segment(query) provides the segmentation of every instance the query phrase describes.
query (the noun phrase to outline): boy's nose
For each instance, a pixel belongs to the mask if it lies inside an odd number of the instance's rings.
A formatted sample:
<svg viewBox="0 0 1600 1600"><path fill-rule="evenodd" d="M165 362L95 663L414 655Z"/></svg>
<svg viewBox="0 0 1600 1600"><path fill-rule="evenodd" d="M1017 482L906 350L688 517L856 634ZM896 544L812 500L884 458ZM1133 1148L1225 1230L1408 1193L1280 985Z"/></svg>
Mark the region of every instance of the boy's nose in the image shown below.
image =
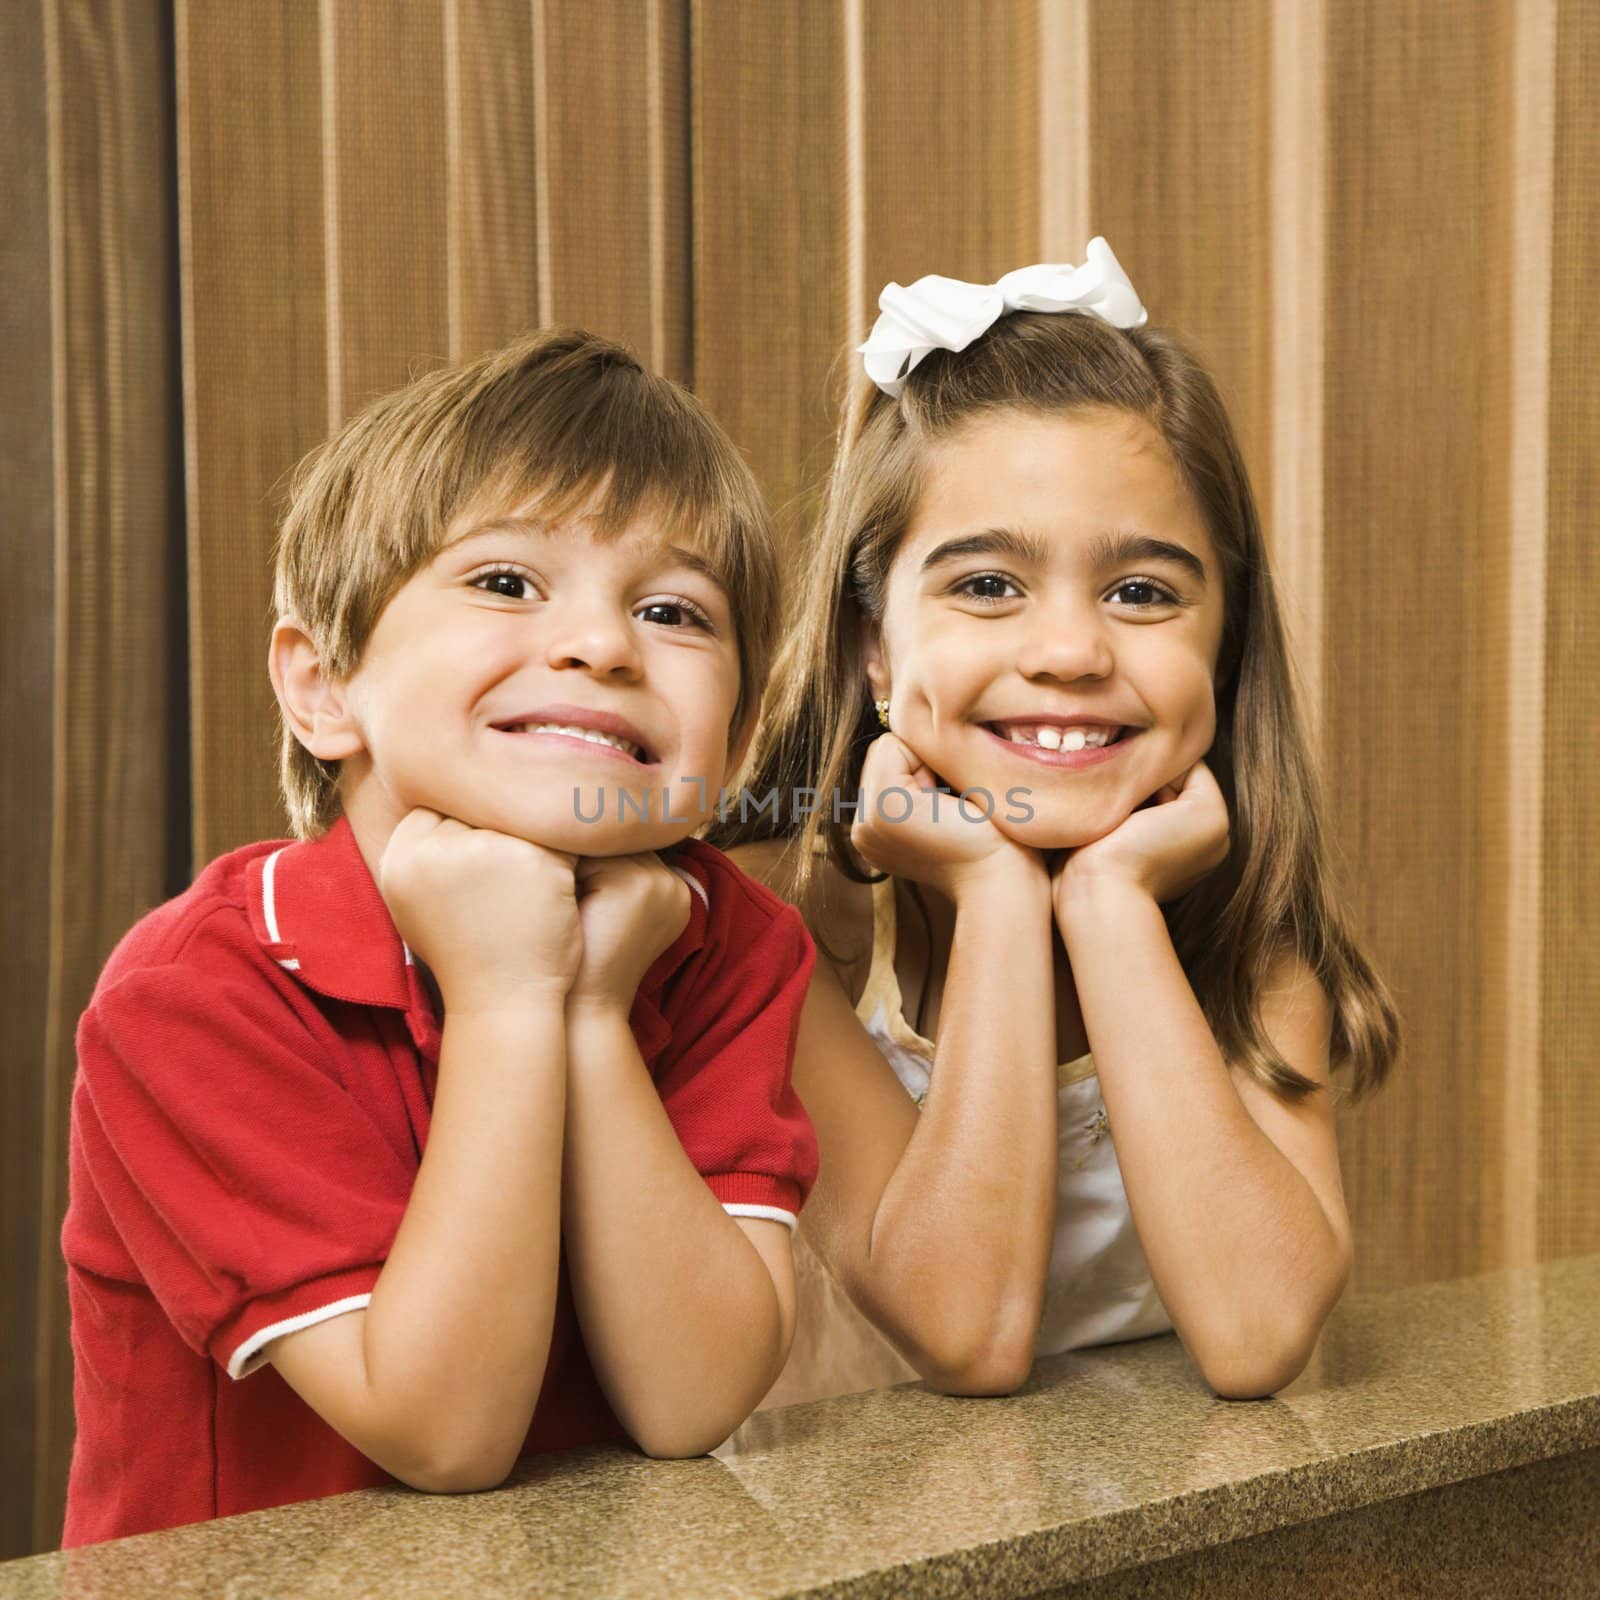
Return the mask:
<svg viewBox="0 0 1600 1600"><path fill-rule="evenodd" d="M547 661L552 668L576 668L609 675L636 676L642 669L640 653L629 619L606 614L598 608L569 607L557 618L548 644Z"/></svg>

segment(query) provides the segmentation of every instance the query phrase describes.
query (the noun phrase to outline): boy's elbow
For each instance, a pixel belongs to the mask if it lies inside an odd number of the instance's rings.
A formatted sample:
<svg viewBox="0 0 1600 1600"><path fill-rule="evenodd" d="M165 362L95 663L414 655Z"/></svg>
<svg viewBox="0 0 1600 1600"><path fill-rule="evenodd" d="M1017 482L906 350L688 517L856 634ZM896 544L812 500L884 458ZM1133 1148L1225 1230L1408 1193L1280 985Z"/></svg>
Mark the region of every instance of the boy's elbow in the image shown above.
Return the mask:
<svg viewBox="0 0 1600 1600"><path fill-rule="evenodd" d="M499 1488L509 1476L518 1459L527 1430L525 1424L519 1432L509 1428L468 1430L443 1428L431 1423L424 1430L413 1417L404 1431L388 1435L389 1449L382 1454L370 1452L379 1465L411 1488L430 1494L458 1494Z"/></svg>
<svg viewBox="0 0 1600 1600"><path fill-rule="evenodd" d="M515 1464L516 1456L498 1451L456 1455L441 1455L407 1464L403 1470L387 1469L411 1488L430 1494L461 1494L495 1489L503 1485Z"/></svg>

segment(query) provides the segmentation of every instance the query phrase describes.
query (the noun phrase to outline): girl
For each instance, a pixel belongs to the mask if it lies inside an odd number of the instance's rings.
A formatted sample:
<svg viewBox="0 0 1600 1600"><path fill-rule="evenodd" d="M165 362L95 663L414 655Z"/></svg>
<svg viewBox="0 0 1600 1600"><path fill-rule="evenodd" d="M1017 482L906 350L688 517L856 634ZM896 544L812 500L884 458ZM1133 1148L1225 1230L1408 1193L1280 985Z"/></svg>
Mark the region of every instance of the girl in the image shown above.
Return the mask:
<svg viewBox="0 0 1600 1600"><path fill-rule="evenodd" d="M1034 1356L1175 1329L1210 1388L1228 1398L1269 1395L1301 1372L1351 1270L1351 1238L1336 1154L1329 1069L1349 1068L1355 1098L1382 1082L1399 1050L1396 1009L1347 928L1326 864L1317 781L1295 709L1290 666L1252 491L1220 397L1198 359L1146 317L1108 246L1095 239L1083 269L1028 268L987 289L936 278L886 290L863 381L847 406L823 518L742 787L782 804L724 820L709 836L803 910L821 955L801 1026L794 1081L819 1133L823 1169L801 1228L802 1332L768 1406L920 1376L949 1393L1003 1394L1024 1381ZM808 815L790 803L804 789L823 797Z"/></svg>

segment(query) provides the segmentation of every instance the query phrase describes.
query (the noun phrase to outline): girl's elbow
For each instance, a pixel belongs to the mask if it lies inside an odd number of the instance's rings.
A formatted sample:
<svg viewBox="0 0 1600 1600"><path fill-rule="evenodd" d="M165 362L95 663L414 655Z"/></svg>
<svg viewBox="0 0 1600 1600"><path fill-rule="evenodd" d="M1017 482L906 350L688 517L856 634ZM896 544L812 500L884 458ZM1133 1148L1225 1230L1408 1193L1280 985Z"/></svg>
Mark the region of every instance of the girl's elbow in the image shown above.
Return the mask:
<svg viewBox="0 0 1600 1600"><path fill-rule="evenodd" d="M1320 1324L1307 1329L1297 1328L1277 1337L1261 1336L1223 1346L1216 1345L1192 1353L1205 1381L1219 1398L1231 1400L1252 1400L1270 1397L1293 1382L1308 1365L1320 1333Z"/></svg>
<svg viewBox="0 0 1600 1600"><path fill-rule="evenodd" d="M911 1354L912 1365L932 1389L945 1394L975 1396L1000 1396L1013 1393L1025 1383L1032 1369L1037 1321L1023 1318L1010 1328L931 1343L920 1341Z"/></svg>
<svg viewBox="0 0 1600 1600"><path fill-rule="evenodd" d="M973 1360L937 1366L929 1365L920 1372L928 1386L938 1392L954 1396L1005 1396L1013 1393L1026 1382L1032 1368L1032 1353L1030 1349L1024 1357L998 1352L985 1352Z"/></svg>

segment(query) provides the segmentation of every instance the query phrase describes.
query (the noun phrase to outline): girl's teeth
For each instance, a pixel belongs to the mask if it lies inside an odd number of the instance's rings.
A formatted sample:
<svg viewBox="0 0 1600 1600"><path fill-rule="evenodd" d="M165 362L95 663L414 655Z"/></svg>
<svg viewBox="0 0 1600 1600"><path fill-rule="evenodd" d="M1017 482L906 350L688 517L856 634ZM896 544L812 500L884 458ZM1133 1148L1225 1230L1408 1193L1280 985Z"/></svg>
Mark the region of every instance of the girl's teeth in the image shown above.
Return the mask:
<svg viewBox="0 0 1600 1600"><path fill-rule="evenodd" d="M1056 725L1045 724L1032 728L1022 725L1013 726L1009 731L1012 742L1031 744L1053 751L1076 751L1091 747L1098 748L1110 743L1114 736L1114 730L1076 727L1064 729Z"/></svg>

